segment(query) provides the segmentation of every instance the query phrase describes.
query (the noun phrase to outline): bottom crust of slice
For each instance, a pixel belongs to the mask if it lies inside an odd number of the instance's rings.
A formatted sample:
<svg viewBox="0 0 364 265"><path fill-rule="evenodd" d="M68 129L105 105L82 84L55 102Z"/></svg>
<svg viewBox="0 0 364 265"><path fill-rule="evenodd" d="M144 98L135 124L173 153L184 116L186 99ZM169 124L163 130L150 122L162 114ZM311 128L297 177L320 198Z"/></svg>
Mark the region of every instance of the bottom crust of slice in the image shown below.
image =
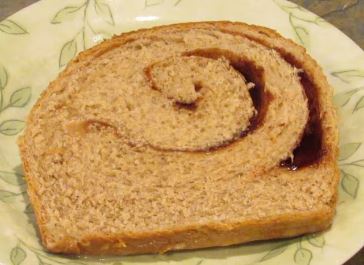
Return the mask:
<svg viewBox="0 0 364 265"><path fill-rule="evenodd" d="M60 253L101 255L106 254L120 254L124 255L152 253L164 253L168 251L176 250L193 249L232 245L254 241L293 237L299 235L321 231L329 228L334 214L331 210L327 209L322 211L297 214L289 214L264 220L254 220L242 222L230 223L209 224L147 233L110 235L100 234L91 234L84 237L78 241L72 238L66 238L63 240L55 243L47 242L47 238L44 237L46 246L51 252Z"/></svg>

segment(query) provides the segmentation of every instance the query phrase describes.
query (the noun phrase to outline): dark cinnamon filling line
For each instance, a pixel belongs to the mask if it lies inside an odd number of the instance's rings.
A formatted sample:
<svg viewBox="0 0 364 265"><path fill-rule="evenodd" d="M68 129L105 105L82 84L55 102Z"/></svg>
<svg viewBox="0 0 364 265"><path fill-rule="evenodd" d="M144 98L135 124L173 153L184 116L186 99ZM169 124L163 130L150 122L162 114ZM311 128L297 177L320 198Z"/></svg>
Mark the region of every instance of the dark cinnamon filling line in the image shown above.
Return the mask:
<svg viewBox="0 0 364 265"><path fill-rule="evenodd" d="M220 143L218 145L196 150L163 150L166 151L188 151L197 153L214 151L229 147L238 142L240 138L244 137L259 127L265 118L269 103L274 97L267 91L265 91L264 69L256 64L255 62L239 56L227 50L215 48L209 49L199 49L183 53L182 56L195 56L213 59L225 58L229 63L242 77L246 82L255 84L255 86L249 90L250 95L257 113L250 119L250 124L247 128L231 138ZM176 102L176 107L186 109L190 111L195 111L198 107L198 101L191 103ZM152 89L159 90L152 77L151 72L151 67L147 67L144 71ZM201 89L200 84L197 84L195 88L197 90ZM156 147L152 147L154 148L160 150Z"/></svg>
<svg viewBox="0 0 364 265"><path fill-rule="evenodd" d="M196 111L198 106L196 102L191 103L175 102L175 107L178 109L183 109L191 111Z"/></svg>
<svg viewBox="0 0 364 265"><path fill-rule="evenodd" d="M304 133L299 143L293 151L293 159L288 158L280 163L280 167L286 167L291 170L296 170L303 167L313 165L319 162L326 152L323 144L322 135L323 135L322 124L320 117L320 105L318 99L317 87L307 73L304 71L299 74L301 84L308 100L309 114L309 118L305 128ZM238 32L227 30L220 30L223 32L228 34L241 36L247 39L257 43L269 49L272 49L279 53L282 58L288 63L298 69L303 69L303 64L290 53L281 48L274 47L269 41L250 35ZM268 36L264 32L265 37Z"/></svg>
<svg viewBox="0 0 364 265"><path fill-rule="evenodd" d="M192 152L207 152L216 150L227 147L237 142L238 139L243 137L258 128L263 121L265 117L269 104L273 97L268 91L265 91L264 69L254 62L235 54L230 51L216 48L210 49L199 49L184 53L183 56L198 56L213 59L225 58L234 69L242 75L247 82L251 82L256 85L249 90L250 95L257 113L254 117L251 118L249 127L232 138L221 143L217 146L209 147L205 149ZM321 157L325 154L322 141L322 126L320 118L320 108L318 100L317 88L305 71L299 73L301 83L308 101L309 113L309 118L302 137L299 143L293 152L293 159L289 158L280 162L280 167L286 167L291 170L296 170L300 168L312 165L320 161ZM299 69L302 69L302 64L292 55L284 50L273 47L265 41L260 39L242 34L227 32L231 34L241 35L268 48L276 50L286 62ZM178 104L178 107L187 109L194 112L198 106L197 102L192 104ZM156 89L151 76L150 69L146 69L145 73L150 82L153 89Z"/></svg>
<svg viewBox="0 0 364 265"><path fill-rule="evenodd" d="M269 92L264 90L265 84L264 73L264 69L253 62L239 56L227 50L214 48L215 49L194 50L182 55L185 56L196 56L214 59L224 58L228 60L231 66L241 75L245 82L251 82L255 84L255 86L249 90L250 95L257 113L250 119L250 125L244 130L235 135L230 139L223 141L217 145L195 150L191 150L167 149L156 146L149 146L152 148L159 151L185 152L200 153L210 152L231 146L239 141L240 138L244 137L259 127L265 118L269 103L274 98ZM113 128L117 135L117 131L115 127L105 122L94 120L89 120L79 125L78 129L85 133L89 131L91 126L94 125L98 129L109 127ZM161 91L153 79L151 71L153 64L144 69L145 76L149 83L151 89L158 91ZM198 107L199 99L192 103L176 102L174 107L186 109L190 111L195 111ZM195 90L198 91L202 89L202 84L196 82L195 86ZM134 144L128 143L132 146Z"/></svg>
<svg viewBox="0 0 364 265"><path fill-rule="evenodd" d="M301 84L304 89L306 96L308 100L309 112L309 118L305 128L303 136L300 142L293 152L293 159L289 158L283 161L281 161L280 166L289 168L291 170L296 170L302 167L312 165L318 162L325 153L322 142L322 127L320 117L319 104L318 100L316 87L305 72L301 72L299 75Z"/></svg>
<svg viewBox="0 0 364 265"><path fill-rule="evenodd" d="M179 102L175 102L175 107L178 109L183 109L191 111L195 111L197 110L198 104L199 99L197 99L197 100L191 103ZM194 86L195 91L198 92L200 91L202 87L201 83L195 83Z"/></svg>
<svg viewBox="0 0 364 265"><path fill-rule="evenodd" d="M268 91L265 91L264 69L256 64L255 62L242 57L238 56L230 51L222 49L216 48L212 48L208 49L199 49L187 52L182 55L187 56L197 56L206 58L213 59L225 58L229 63L242 77L248 83L254 83L255 86L249 90L250 97L257 112L250 120L250 124L248 128L241 132L237 137L233 137L232 141L245 136L254 130L258 128L265 118L269 103L273 97ZM227 143L219 145L219 148L228 146L231 141L226 141Z"/></svg>
<svg viewBox="0 0 364 265"><path fill-rule="evenodd" d="M306 72L300 72L299 75L301 84L303 88L308 101L309 113L309 118L305 128L304 133L299 143L293 152L293 157L280 162L280 166L285 167L291 170L296 170L302 167L312 165L318 162L324 153L322 142L322 127L319 115L320 111L318 99L317 90L314 84L310 79ZM226 50L216 49L206 49L189 52L185 55L201 56L216 59L223 57L227 59L235 70L242 74L247 81L255 84L254 88L250 89L250 95L253 101L254 106L258 112L256 116L252 118L249 128L240 135L241 138L258 127L262 122L265 116L269 103L273 96L264 90L264 70L253 62L245 59L243 60L231 52ZM299 69L303 66L290 54L282 50L276 50L285 61ZM259 42L256 38L253 40ZM258 42L263 45L265 43Z"/></svg>

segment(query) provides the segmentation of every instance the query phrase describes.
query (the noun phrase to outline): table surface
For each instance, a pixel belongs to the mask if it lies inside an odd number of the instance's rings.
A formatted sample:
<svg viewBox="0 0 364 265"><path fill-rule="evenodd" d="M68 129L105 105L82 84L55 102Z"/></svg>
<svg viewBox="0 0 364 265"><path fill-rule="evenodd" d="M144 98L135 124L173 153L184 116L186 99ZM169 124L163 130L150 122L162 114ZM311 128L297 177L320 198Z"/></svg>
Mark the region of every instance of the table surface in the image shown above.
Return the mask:
<svg viewBox="0 0 364 265"><path fill-rule="evenodd" d="M324 18L341 30L358 44L364 50L364 0L325 0L327 1L319 0L291 0L291 1L301 5ZM21 9L39 0L0 0L0 21ZM364 248L362 248L356 255L343 265L359 265L364 264Z"/></svg>

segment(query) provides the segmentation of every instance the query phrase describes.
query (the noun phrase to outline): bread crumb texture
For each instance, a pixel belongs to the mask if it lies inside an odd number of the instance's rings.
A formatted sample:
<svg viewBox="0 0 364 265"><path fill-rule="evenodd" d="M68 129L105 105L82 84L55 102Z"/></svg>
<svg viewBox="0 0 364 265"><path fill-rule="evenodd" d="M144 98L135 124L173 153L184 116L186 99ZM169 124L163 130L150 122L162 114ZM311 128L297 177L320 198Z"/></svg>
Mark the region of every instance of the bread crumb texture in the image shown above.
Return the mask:
<svg viewBox="0 0 364 265"><path fill-rule="evenodd" d="M174 25L125 34L107 41L79 55L44 92L29 116L25 132L19 142L28 183L29 194L37 215L37 220L45 246L67 253L66 247L57 249L59 242L86 242L87 236L100 234L106 236L136 234L178 230L193 226L197 229L208 224L225 224L322 211L332 213L336 198L337 170L335 162L337 141L336 123L331 102L331 91L321 70L302 48L266 29L237 23L220 23L216 22ZM319 163L293 172L279 166L279 162L290 156L302 137L309 115L308 101L300 81L298 69L286 61L278 52L278 48L285 49L302 63L302 67L315 83L318 91L323 131L323 142L325 153ZM271 94L263 120L252 130L251 125L259 110L250 93L256 84L232 66L231 62L224 55L217 58L193 55L193 51L206 49L227 51L243 61L250 61L263 70L264 92ZM182 240L172 248L186 248L186 240ZM119 250L126 244L117 242ZM154 248L145 252L162 251ZM224 244L217 241L209 245ZM251 240L260 238L252 236Z"/></svg>

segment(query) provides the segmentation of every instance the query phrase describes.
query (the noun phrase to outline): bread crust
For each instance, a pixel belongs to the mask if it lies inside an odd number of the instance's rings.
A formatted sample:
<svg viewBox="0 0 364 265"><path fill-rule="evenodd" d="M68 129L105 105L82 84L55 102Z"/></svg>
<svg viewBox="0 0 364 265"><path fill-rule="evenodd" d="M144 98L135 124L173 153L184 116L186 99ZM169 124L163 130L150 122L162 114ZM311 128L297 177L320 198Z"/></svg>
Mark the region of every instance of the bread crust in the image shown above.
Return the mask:
<svg viewBox="0 0 364 265"><path fill-rule="evenodd" d="M333 172L330 185L333 196L327 207L313 211L280 215L262 219L254 219L242 221L237 220L221 223L213 223L176 227L166 230L137 233L103 234L94 233L86 235L79 239L69 237L57 242L52 242L46 224L46 219L41 208L40 198L37 193L37 186L35 177L29 165L31 159L23 135L18 141L25 174L28 185L28 194L32 203L43 244L50 252L77 254L81 253L94 255L105 254L124 254L163 253L170 250L204 248L215 246L224 246L252 241L290 237L313 232L321 231L330 227L334 216L337 197L337 189L339 178L339 172L336 161L338 153L338 134L335 110L332 103L332 89L329 85L319 65L306 53L305 49L292 41L284 38L275 31L264 27L237 22L220 21L216 22L200 22L176 24L156 27L151 29L144 29L122 34L104 42L90 49L80 53L66 68L55 81L51 82L47 90L43 92L27 119L27 126L35 122L33 113L42 105L44 100L56 89L57 80L67 77L79 62L90 63L89 59L96 57L109 50L138 37L146 32L161 32L165 30L180 29L185 30L195 28L215 29L243 35L259 41L270 49L283 49L302 63L302 68L308 73L318 90L320 114L323 130L322 138L325 152L317 165L313 165L308 170L314 170L319 167L326 167L331 168Z"/></svg>

